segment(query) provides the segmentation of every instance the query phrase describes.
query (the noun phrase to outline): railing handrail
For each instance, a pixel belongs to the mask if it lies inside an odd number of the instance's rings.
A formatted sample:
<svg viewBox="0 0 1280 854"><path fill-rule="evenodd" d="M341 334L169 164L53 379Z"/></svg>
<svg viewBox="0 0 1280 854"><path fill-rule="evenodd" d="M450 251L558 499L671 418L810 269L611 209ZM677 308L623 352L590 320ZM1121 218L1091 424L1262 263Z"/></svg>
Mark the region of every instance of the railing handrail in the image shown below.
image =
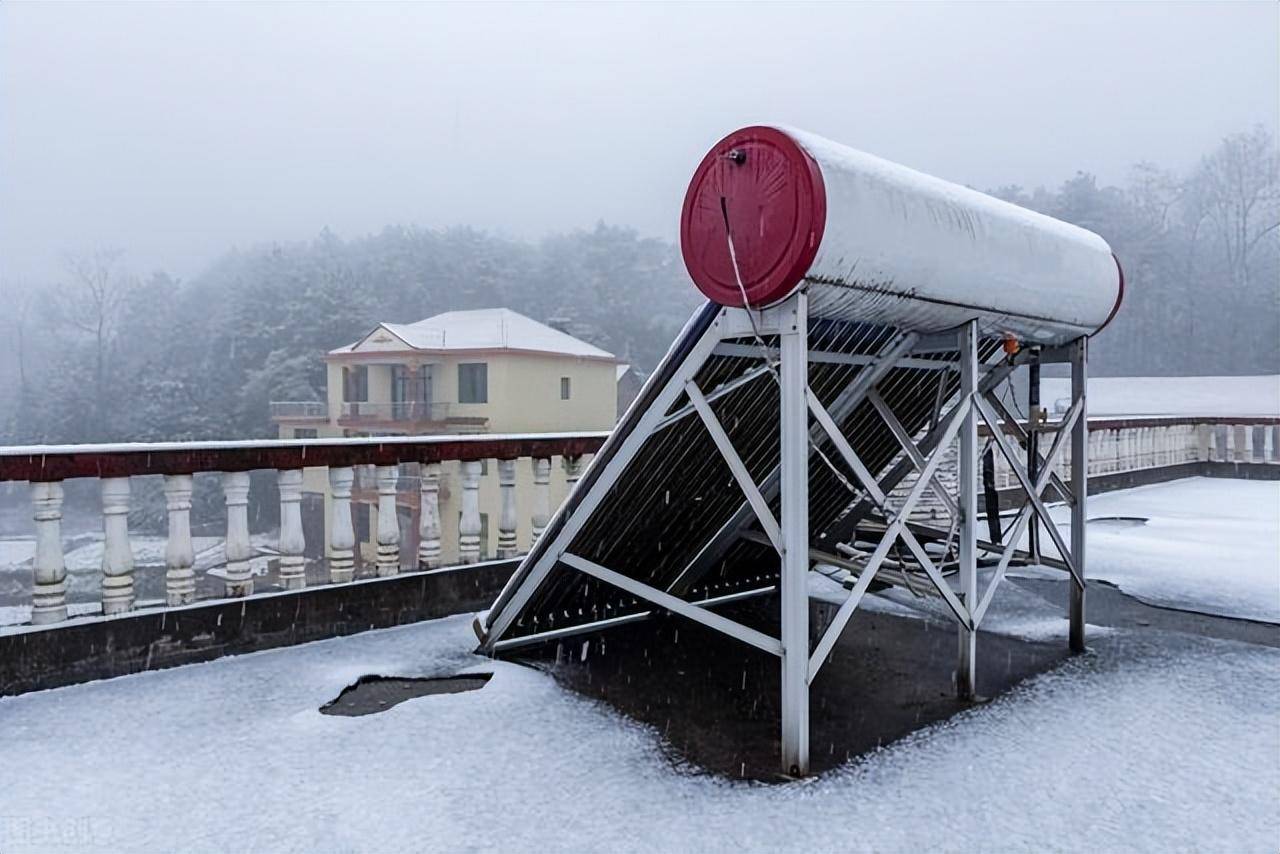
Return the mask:
<svg viewBox="0 0 1280 854"><path fill-rule="evenodd" d="M320 438L308 439L218 440L210 441L11 446L0 447L0 481L47 482L79 477L118 477L141 475L293 469L315 466L388 465L408 462L476 461L486 459L514 459L526 457L579 456L596 452L610 433L606 431L583 431L577 432Z"/></svg>

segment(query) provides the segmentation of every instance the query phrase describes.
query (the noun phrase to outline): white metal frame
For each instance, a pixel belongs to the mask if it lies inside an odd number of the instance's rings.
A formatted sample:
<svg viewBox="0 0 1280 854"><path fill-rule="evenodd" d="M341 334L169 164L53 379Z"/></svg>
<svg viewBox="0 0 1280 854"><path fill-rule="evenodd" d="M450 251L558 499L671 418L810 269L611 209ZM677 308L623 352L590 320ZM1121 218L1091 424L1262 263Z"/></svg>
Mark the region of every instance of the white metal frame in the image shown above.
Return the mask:
<svg viewBox="0 0 1280 854"><path fill-rule="evenodd" d="M1033 481L1004 431L1025 442L1027 435L990 391L1012 366L979 364L977 320L963 325L948 346L945 335L930 336L927 345L959 351L958 364L914 358L913 347L927 342L912 334L896 337L881 354L840 360L867 366L827 409L808 387L809 361L832 361L837 354L814 354L808 350L807 296L802 290L770 310L749 315L745 309L724 308L654 399L569 515L490 624L484 646L494 651L644 618L649 612L503 640L513 621L557 562L781 658L781 738L783 771L797 775L807 773L809 762L809 689L896 542L905 544L957 621L959 648L955 689L965 699L976 694L976 632L1008 567L1027 522L1034 516L1043 523L1071 574L1071 649L1084 649L1084 577L1087 438L1084 395L1087 354L1085 338L1066 348L1073 370L1073 403ZM744 494L743 506L666 591L659 589L568 551L569 544L650 435L696 413ZM825 435L884 519L885 533L815 646L810 652L807 577L814 554L810 547L808 497L811 443ZM745 525L753 516L780 558L781 637L775 638L711 611L708 606L773 591L771 587L694 602L680 598L684 576L695 577L699 562L715 558L717 546L746 535ZM780 459L777 468L757 485L712 409L712 401L776 368L780 387ZM914 441L875 388L891 367L908 366L959 370L960 388L953 405L921 439ZM1026 502L1003 535L1004 546L977 539L978 421L986 424L1026 493ZM958 524L959 590L954 590L914 533L908 518L926 489L932 485ZM863 399L870 402L904 451L904 459L878 482L839 429L838 421ZM712 354L763 356L758 347L725 343L725 339L767 334L779 336L777 365L764 365L709 393L698 387L694 377ZM1043 492L1052 486L1072 507L1071 548L1067 547L1044 503ZM957 437L960 443L959 494L950 497L936 477L937 467ZM979 550L1000 554L996 570L979 598L977 564ZM918 478L898 508L890 507L888 492L913 468ZM1070 436L1073 475L1069 486L1054 474L1054 465ZM682 391L690 403L667 416ZM779 517L770 510L771 495L781 493Z"/></svg>

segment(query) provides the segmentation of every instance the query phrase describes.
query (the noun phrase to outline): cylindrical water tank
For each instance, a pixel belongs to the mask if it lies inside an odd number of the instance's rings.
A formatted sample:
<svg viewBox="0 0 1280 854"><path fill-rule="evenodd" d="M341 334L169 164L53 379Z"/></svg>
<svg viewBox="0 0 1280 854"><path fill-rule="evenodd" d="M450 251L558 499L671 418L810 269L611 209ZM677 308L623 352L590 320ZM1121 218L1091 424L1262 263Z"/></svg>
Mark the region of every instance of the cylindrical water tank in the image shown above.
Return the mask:
<svg viewBox="0 0 1280 854"><path fill-rule="evenodd" d="M755 126L733 132L711 149L694 174L682 209L681 248L694 284L710 299L722 305L768 307L807 285L811 315L879 323L922 332L945 330L977 317L984 334L1016 337L1029 342L1059 343L1098 331L1118 310L1123 292L1122 272L1106 241L1092 232L795 129Z"/></svg>

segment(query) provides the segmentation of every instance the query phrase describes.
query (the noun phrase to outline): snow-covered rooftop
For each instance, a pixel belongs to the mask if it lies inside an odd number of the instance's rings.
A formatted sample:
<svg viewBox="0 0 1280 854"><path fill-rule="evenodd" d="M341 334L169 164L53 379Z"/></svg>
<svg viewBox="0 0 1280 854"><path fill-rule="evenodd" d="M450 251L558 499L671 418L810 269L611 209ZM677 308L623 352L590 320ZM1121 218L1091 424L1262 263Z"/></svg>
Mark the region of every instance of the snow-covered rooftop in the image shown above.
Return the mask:
<svg viewBox="0 0 1280 854"><path fill-rule="evenodd" d="M11 736L0 742L0 762L15 782L3 796L0 844L6 850L190 851L653 851L1176 850L1273 851L1280 824L1274 801L1280 788L1280 650L1185 637L1166 649L1129 635L1101 636L1097 656L1080 657L996 700L878 751L823 778L781 786L738 783L674 768L661 749L661 735L558 685L550 675L521 665L476 657L467 615L439 621L2 699L0 713ZM420 698L365 717L325 716L316 709L364 674L436 675L492 670L491 682L480 691Z"/></svg>
<svg viewBox="0 0 1280 854"><path fill-rule="evenodd" d="M0 850L223 851L458 851L1103 850L1274 851L1279 832L1280 649L1150 629L1089 629L1093 655L1079 656L995 699L812 780L772 786L736 782L672 766L661 735L563 687L545 671L475 656L469 615L1 699L0 716L10 737L0 741L0 764L17 783L0 795ZM1274 506L1280 484L1194 479L1104 496L1092 515L1141 514L1151 518L1145 527L1120 528L1090 541L1091 575L1130 583L1140 572L1162 587L1138 592L1184 607L1213 611L1227 575L1274 604L1280 567ZM418 698L365 717L322 716L317 709L364 674L431 676L492 670L493 679L480 691ZM1062 642L1061 605L1003 589L990 612L1001 619L982 629ZM1199 552L1160 543L1179 529L1206 542ZM870 606L911 613L901 602L869 594ZM255 799L246 810L246 792L286 794ZM1232 552L1209 560L1209 551L1229 546ZM200 808L180 808L187 794Z"/></svg>
<svg viewBox="0 0 1280 854"><path fill-rule="evenodd" d="M613 354L565 333L506 308L446 312L410 324L382 323L362 339L329 352L337 354L384 349L402 350L407 349L438 352L506 349L569 355L599 359L614 359Z"/></svg>
<svg viewBox="0 0 1280 854"><path fill-rule="evenodd" d="M1259 415L1280 416L1280 375L1244 376L1154 377L1091 377L1088 384L1088 411L1090 416L1252 416ZM1041 378L1041 400L1050 411L1065 410L1070 397L1070 380L1066 378Z"/></svg>

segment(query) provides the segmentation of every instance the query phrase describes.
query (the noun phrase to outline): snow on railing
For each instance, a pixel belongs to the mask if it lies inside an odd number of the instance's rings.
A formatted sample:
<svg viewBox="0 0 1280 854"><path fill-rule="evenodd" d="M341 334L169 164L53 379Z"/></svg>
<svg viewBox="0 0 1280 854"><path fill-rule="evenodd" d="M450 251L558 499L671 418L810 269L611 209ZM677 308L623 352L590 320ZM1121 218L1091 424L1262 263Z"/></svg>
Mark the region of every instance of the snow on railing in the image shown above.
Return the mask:
<svg viewBox="0 0 1280 854"><path fill-rule="evenodd" d="M352 511L353 500L372 506L369 539L372 561L367 574L382 577L398 574L403 566L432 569L451 561L466 565L481 560L486 516L497 516L496 558L516 557L522 532L526 547L538 538L550 520L554 458L562 461L554 483L558 503L582 475L584 458L601 447L607 432L499 435L492 434L295 440L0 447L0 482L29 481L34 523L33 586L30 621L34 624L58 623L68 618L68 579L62 532L64 479L98 478L103 521L101 611L108 616L136 607L135 564L128 523L133 477L162 476L168 527L164 553L165 604L175 607L196 601L198 580L191 528L193 477L199 473L218 473L226 514L220 587L211 598L248 596L254 592L253 546L249 528L250 471L275 470L279 496L278 583L285 590L308 586L302 506L304 491L323 497L326 536L323 583L342 584L356 579L359 549ZM407 506L417 517L417 550L404 549L399 511ZM401 476L414 469L417 488L409 497L399 488ZM482 499L481 480L492 461L497 481ZM455 541L445 544L443 530L456 531ZM517 484L528 506L518 508ZM458 493L450 492L450 480L457 480ZM449 511L449 525L442 524L443 511Z"/></svg>

